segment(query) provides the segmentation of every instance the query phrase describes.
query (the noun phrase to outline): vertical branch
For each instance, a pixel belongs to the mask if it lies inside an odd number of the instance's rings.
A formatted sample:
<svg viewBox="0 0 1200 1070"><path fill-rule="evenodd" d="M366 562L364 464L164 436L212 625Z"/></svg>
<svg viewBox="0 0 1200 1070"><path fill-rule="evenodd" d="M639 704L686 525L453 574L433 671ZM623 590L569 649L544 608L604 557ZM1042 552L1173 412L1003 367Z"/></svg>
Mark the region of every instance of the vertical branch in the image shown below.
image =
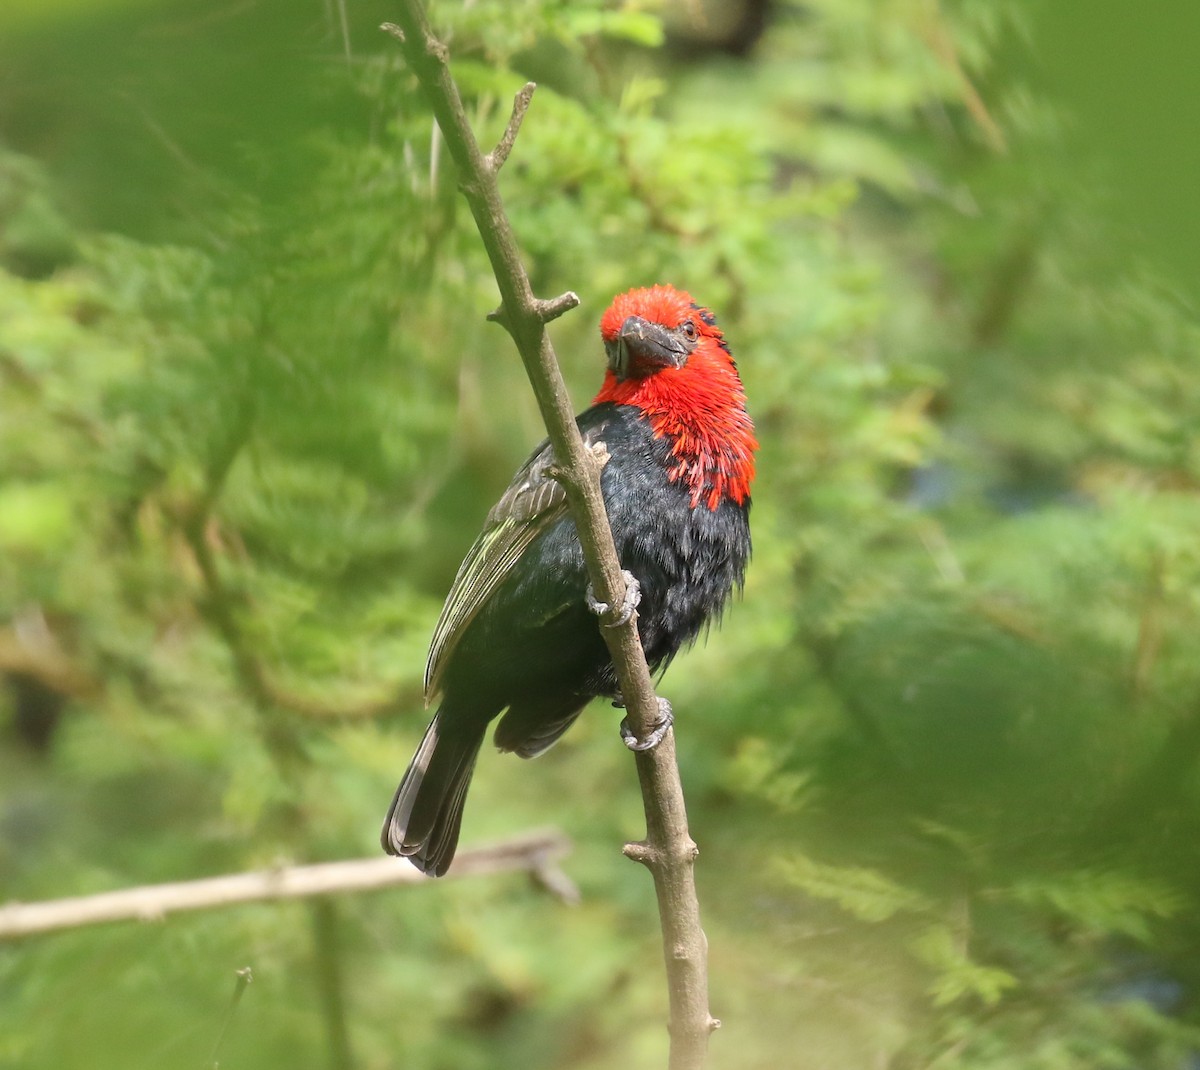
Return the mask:
<svg viewBox="0 0 1200 1070"><path fill-rule="evenodd" d="M401 42L408 63L428 99L458 173L460 188L476 221L501 294L501 305L491 316L508 330L518 349L543 417L597 599L620 608L626 591L600 489L599 475L604 459L585 449L575 422L573 409L545 325L580 302L573 292L545 301L534 296L498 189L497 175L511 152L535 87L528 83L517 96L510 121L496 149L484 155L474 137L449 67L447 49L432 33L419 0L398 0L399 26L385 24L383 28ZM671 1068L678 1070L703 1066L709 1034L720 1024L709 1013L707 987L707 944L701 927L692 866L698 850L688 834L685 804L676 761L673 732L669 731L657 748L636 755L647 826L646 839L626 846L626 855L648 866L653 876L661 919L670 1001ZM644 738L658 719L659 707L634 618L626 623L601 629L611 654L632 730Z"/></svg>

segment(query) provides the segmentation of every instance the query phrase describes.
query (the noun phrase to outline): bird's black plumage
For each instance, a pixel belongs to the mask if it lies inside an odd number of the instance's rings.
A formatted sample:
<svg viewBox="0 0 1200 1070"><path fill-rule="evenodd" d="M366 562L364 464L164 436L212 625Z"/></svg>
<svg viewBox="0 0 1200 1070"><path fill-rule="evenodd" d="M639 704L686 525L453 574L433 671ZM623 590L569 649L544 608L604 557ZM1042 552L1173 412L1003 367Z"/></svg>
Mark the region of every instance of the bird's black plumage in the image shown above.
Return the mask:
<svg viewBox="0 0 1200 1070"><path fill-rule="evenodd" d="M467 788L488 724L500 716L494 739L499 748L532 758L557 741L594 696L617 697L616 675L589 602L586 566L562 487L551 477L554 457L544 442L524 464L489 515L455 578L434 633L425 679L427 702L440 698L439 708L393 799L382 833L383 848L435 876L445 873L456 849ZM608 452L600 483L619 559L639 585L638 628L648 664L659 670L721 610L732 589L741 585L750 552L748 519L756 443L735 364L714 317L681 290L661 285L619 294L600 320L608 368L595 404L576 420L585 443ZM653 734L637 746L653 746L661 734Z"/></svg>
<svg viewBox="0 0 1200 1070"><path fill-rule="evenodd" d="M544 442L519 471L465 561L442 615L461 618L457 634L436 636L427 683L443 695L439 709L396 793L381 834L385 851L407 856L424 872L441 876L454 854L468 782L488 724L503 712L494 736L498 748L531 758L553 744L594 696L616 696L616 674L595 618L586 604L587 574L580 544L560 490L545 471L552 454ZM605 443L610 458L601 473L601 487L621 564L640 582L639 631L650 668L661 668L721 610L731 590L742 582L750 551L749 498L740 504L727 497L714 509L693 506L688 486L665 477L671 465L670 444L636 406L603 402L582 413L577 422L586 443ZM528 542L467 615L456 610L481 556L496 556L499 542Z"/></svg>

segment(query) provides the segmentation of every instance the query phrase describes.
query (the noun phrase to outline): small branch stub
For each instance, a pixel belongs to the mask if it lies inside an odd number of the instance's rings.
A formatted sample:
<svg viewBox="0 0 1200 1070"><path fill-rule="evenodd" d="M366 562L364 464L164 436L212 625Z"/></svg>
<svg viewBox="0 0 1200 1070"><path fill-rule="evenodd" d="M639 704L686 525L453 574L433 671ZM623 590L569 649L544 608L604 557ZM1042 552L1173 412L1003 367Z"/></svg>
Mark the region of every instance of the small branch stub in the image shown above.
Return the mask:
<svg viewBox="0 0 1200 1070"><path fill-rule="evenodd" d="M657 860L658 854L645 841L631 841L623 845L623 853L626 857L648 867L653 865Z"/></svg>
<svg viewBox="0 0 1200 1070"><path fill-rule="evenodd" d="M543 324L549 323L581 304L578 294L572 291L567 291L554 298L548 299L534 299L532 305L533 312ZM503 304L502 305L487 313L485 317L488 321L498 323L512 334L512 320Z"/></svg>
<svg viewBox="0 0 1200 1070"><path fill-rule="evenodd" d="M556 297L546 300L536 300L534 306L537 314L543 323L548 323L558 318L568 311L572 310L580 304L580 297L574 291L568 291Z"/></svg>

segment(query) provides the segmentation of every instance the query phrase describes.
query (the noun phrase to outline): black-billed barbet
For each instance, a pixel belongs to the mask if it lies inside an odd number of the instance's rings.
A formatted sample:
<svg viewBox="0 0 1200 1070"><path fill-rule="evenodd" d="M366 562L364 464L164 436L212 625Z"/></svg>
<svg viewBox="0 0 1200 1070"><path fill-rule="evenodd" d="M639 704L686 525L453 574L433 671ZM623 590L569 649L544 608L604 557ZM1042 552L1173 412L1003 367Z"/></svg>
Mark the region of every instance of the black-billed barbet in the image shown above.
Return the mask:
<svg viewBox="0 0 1200 1070"><path fill-rule="evenodd" d="M562 487L551 476L554 455L544 442L525 463L488 517L456 576L434 633L425 676L426 700L441 703L393 799L382 832L382 847L435 877L446 873L456 848L467 789L488 724L503 712L493 738L498 747L529 759L553 745L595 696L619 697L616 676L595 616L584 560ZM601 471L601 487L620 562L640 594L637 625L650 669L661 669L721 611L731 591L742 584L751 548L748 518L757 444L734 360L712 313L672 286L655 286L618 295L600 321L608 366L602 389L576 423L587 446L603 443L610 458Z"/></svg>

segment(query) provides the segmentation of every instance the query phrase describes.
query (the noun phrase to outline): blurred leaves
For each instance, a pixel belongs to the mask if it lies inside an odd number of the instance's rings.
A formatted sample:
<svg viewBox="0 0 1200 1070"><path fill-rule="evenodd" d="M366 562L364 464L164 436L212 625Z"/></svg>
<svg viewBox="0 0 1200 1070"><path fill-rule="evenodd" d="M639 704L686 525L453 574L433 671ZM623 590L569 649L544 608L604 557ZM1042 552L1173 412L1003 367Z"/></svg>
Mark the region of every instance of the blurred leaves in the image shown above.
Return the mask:
<svg viewBox="0 0 1200 1070"><path fill-rule="evenodd" d="M935 1007L943 1007L967 997L973 997L986 1007L994 1005L1002 998L1005 992L1018 985L1017 978L1005 970L984 966L970 960L958 944L952 931L947 926L937 925L928 929L913 942L914 954L937 973L936 979L929 990Z"/></svg>
<svg viewBox="0 0 1200 1070"><path fill-rule="evenodd" d="M822 864L802 855L795 855L780 862L783 878L809 895L834 901L845 911L864 922L881 922L904 910L920 910L926 905L921 897L911 889L892 882L876 870L859 867L841 867Z"/></svg>

